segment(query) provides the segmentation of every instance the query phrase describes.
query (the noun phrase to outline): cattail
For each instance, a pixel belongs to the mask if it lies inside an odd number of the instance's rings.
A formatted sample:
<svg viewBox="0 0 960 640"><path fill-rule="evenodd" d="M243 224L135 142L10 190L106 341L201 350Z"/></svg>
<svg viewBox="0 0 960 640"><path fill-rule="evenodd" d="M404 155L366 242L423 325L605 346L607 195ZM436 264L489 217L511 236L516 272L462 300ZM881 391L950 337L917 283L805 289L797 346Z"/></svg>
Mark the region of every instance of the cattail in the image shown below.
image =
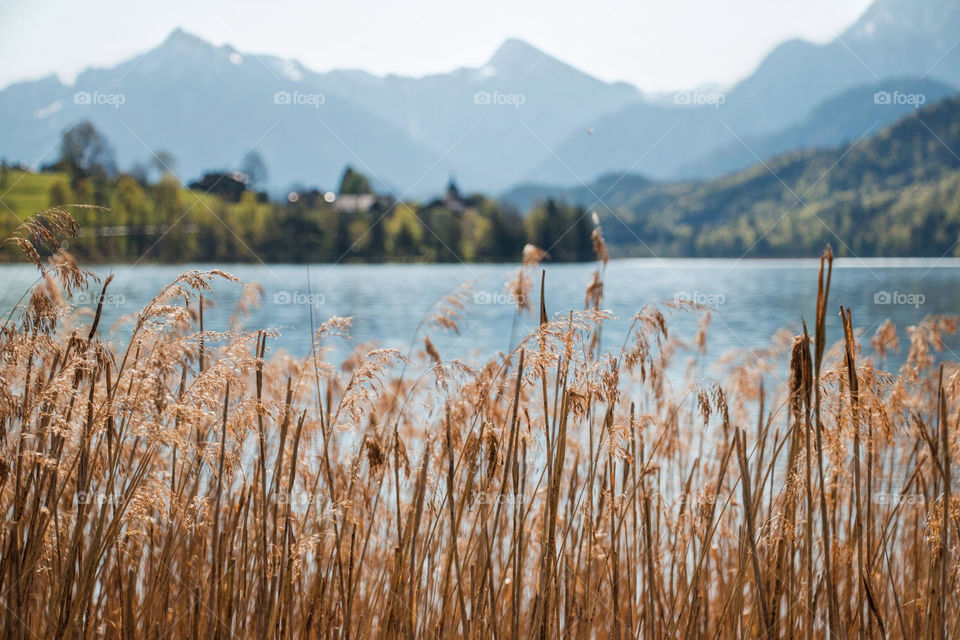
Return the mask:
<svg viewBox="0 0 960 640"><path fill-rule="evenodd" d="M593 248L598 260L600 260L604 266L608 263L610 257L606 243L601 230L599 226L599 222L594 212L595 227L591 234Z"/></svg>

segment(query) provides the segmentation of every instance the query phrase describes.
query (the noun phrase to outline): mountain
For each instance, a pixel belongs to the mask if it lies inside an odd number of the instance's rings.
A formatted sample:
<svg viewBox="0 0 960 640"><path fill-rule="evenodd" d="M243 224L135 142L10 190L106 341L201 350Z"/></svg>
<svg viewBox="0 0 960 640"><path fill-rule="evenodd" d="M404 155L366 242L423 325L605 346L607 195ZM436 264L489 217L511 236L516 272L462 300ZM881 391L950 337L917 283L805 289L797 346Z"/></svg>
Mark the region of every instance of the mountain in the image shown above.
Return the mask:
<svg viewBox="0 0 960 640"><path fill-rule="evenodd" d="M729 98L741 113L753 111L753 126L759 132L770 132L783 126L785 122L800 117L820 101L847 88L876 82L883 79L901 77L931 78L953 86L960 86L960 48L956 47L960 34L960 4L955 0L876 0L855 23L830 43L822 45L796 40L783 43L767 56L752 75L737 85ZM750 103L765 105L763 110L750 110Z"/></svg>
<svg viewBox="0 0 960 640"><path fill-rule="evenodd" d="M417 78L390 76L381 79L355 72L334 72L325 77L329 90L368 108L380 117L405 131L415 142L429 148L448 165L461 181L475 189L500 189L537 164L549 149L586 122L613 112L642 98L638 89L624 83L609 84L595 79L517 39L508 39L482 67L459 69L450 73Z"/></svg>
<svg viewBox="0 0 960 640"><path fill-rule="evenodd" d="M638 194L649 188L659 188L661 184L636 174L626 173L618 174L614 173L601 176L589 184L568 187L531 183L517 185L501 194L497 200L519 212L526 213L550 199L585 208L609 207L614 209L624 206Z"/></svg>
<svg viewBox="0 0 960 640"><path fill-rule="evenodd" d="M589 131L585 128L574 132L551 151L535 169L525 176L524 181L550 184L575 185L592 180L595 176L613 173L636 172L658 179L669 179L683 163L722 146L731 140L731 134L724 124L724 115L719 108L710 106L679 106L640 102L627 107L592 124Z"/></svg>
<svg viewBox="0 0 960 640"><path fill-rule="evenodd" d="M772 51L751 75L726 92L710 85L669 97L647 95L629 84L603 82L518 39L507 39L483 65L420 77L376 76L359 70L312 71L296 61L237 51L177 30L158 46L111 68L83 71L70 87L53 77L12 85L0 91L0 158L33 166L55 160L60 132L81 119L91 119L115 147L121 168L150 159L153 151L168 150L179 160L175 171L185 182L209 170L235 166L247 150L256 149L266 160L274 193L295 183L333 188L347 163L370 175L378 188L414 198L436 193L452 173L467 190L499 192L521 182L576 186L607 174L638 173L658 180L715 176L771 154L841 142L860 135L875 118L879 128L905 113L902 103L875 110L867 88L921 87L935 98L960 88L960 0L876 0L852 26L828 44L791 40Z"/></svg>
<svg viewBox="0 0 960 640"><path fill-rule="evenodd" d="M960 150L960 97L953 97L921 109L867 138L828 149L796 151L783 154L743 171L712 180L657 183L620 179L606 204L593 206L603 221L607 241L620 254L678 256L813 256L829 242L840 256L924 256L957 255L960 232L960 157L955 150ZM598 195L603 187L600 181L589 188Z"/></svg>
<svg viewBox="0 0 960 640"><path fill-rule="evenodd" d="M294 181L333 187L345 163L368 164L385 180L412 184L435 159L435 153L410 139L403 130L335 94L324 95L318 78L291 62L269 57L244 55L227 46L216 47L178 29L156 48L112 68L84 71L70 87L53 79L15 85L0 92L3 138L2 156L36 165L56 158L60 132L81 119L91 120L115 148L120 167L150 159L154 151L169 150L178 159L173 169L184 183L208 169L236 166L246 151L256 148L265 158L276 185L284 186ZM436 170L430 178L441 181L447 174ZM37 99L25 99L25 94L35 94ZM293 105L299 95L304 102Z"/></svg>
<svg viewBox="0 0 960 640"><path fill-rule="evenodd" d="M673 175L683 178L714 177L750 167L758 161L792 150L804 148L823 148L839 145L873 133L916 110L918 105L931 104L958 92L955 88L934 80L909 78L887 81L848 90L823 102L799 123L777 132L732 142L688 164L680 165Z"/></svg>
<svg viewBox="0 0 960 640"><path fill-rule="evenodd" d="M675 103L635 103L592 124L597 135L588 137L575 130L522 181L571 185L608 173L631 171L661 179L689 176L703 177L713 171L710 160L697 161L755 137L776 134L813 118L813 111L822 103L855 87L882 86L889 79L933 80L957 89L960 83L960 0L876 0L853 25L830 43L821 45L799 40L788 41L771 52L750 75L724 94L711 90L675 93ZM818 145L823 138L798 134L816 132L810 128L790 134L794 149ZM702 166L706 174L695 174L691 168Z"/></svg>
<svg viewBox="0 0 960 640"><path fill-rule="evenodd" d="M79 119L90 119L116 148L120 167L149 159L155 150L169 150L178 160L176 171L185 181L210 168L228 167L253 147L265 158L276 188L299 182L333 188L345 164L352 164L398 194L434 192L453 173L472 189L500 188L541 159L546 149L584 121L612 112L641 96L631 85L603 83L518 40L507 40L483 67L418 78L379 77L358 71L313 72L292 60L241 53L229 46L218 47L178 29L159 46L114 67L82 72L71 87L51 78L14 85L0 92L1 156L33 165L55 159L59 133Z"/></svg>

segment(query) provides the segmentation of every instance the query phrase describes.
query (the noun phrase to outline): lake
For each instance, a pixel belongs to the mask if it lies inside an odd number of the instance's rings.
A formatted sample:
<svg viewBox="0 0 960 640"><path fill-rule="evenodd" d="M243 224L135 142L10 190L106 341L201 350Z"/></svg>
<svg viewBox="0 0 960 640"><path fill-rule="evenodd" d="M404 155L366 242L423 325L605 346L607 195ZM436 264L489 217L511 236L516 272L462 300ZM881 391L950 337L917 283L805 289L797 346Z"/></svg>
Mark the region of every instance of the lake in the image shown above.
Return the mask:
<svg viewBox="0 0 960 640"><path fill-rule="evenodd" d="M515 307L502 288L518 267L510 264L374 265L112 265L93 268L98 276L115 275L101 325L113 338L124 339L128 326L113 326L117 319L142 307L183 270L220 268L264 289L259 306L250 309L243 323L246 328L273 328L280 334L269 346L301 355L308 351L312 312L315 325L333 315L354 317L352 343L373 342L406 350L413 339L422 340L422 322L441 299L469 280L473 287L457 334L429 328L429 334L445 359L456 357L470 359L508 349L536 325L536 314L525 316L514 326ZM801 317L813 328L818 260L674 260L636 259L611 261L606 270L604 307L617 316L603 330L606 347L619 346L634 314L647 303L682 298L713 306L708 342L708 362L731 350L763 348L781 326L799 333ZM837 259L830 298L830 342L840 339L839 304L851 307L855 327L864 329L869 337L887 317L897 325L902 347L907 345L904 329L930 314L950 314L960 310L960 259ZM596 264L546 264L546 301L549 315L583 308L585 290ZM28 265L1 265L0 270L0 306L5 316L37 278L37 271ZM243 290L236 284L219 281L211 298L216 306L204 315L207 328L225 329ZM697 326L692 314L673 312L669 324L672 333L691 340ZM951 337L945 357L959 361L960 341ZM96 291L76 300L82 306L93 306ZM538 303L538 281L534 288L534 311Z"/></svg>

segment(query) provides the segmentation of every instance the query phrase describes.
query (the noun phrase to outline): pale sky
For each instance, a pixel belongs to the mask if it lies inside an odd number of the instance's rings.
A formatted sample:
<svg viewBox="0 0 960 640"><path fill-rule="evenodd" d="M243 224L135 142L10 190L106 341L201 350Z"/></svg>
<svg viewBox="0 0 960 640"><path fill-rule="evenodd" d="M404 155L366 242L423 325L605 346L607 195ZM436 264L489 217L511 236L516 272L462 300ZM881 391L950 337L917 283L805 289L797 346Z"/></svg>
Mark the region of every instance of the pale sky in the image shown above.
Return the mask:
<svg viewBox="0 0 960 640"><path fill-rule="evenodd" d="M299 60L310 69L359 68L376 73L423 74L482 64L506 37L518 37L572 65L605 80L626 80L647 91L682 89L710 82L729 84L749 74L767 52L782 41L796 36L823 43L844 30L870 4L870 0L599 0L343 0L339 1L165 0L148 2L131 0L0 0L0 86L53 73L69 82L78 71L90 66L109 66L157 45L177 26L217 44L229 43L242 52L267 53Z"/></svg>

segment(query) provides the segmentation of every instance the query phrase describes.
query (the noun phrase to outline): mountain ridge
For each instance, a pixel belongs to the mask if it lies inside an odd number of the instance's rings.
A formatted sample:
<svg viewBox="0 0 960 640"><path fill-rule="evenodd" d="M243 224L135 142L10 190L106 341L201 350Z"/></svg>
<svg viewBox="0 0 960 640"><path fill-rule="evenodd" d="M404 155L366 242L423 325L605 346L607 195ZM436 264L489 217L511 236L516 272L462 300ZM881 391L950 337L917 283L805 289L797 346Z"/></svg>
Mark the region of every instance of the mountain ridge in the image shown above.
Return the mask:
<svg viewBox="0 0 960 640"><path fill-rule="evenodd" d="M251 147L265 156L275 194L294 184L332 186L347 163L367 171L385 190L421 197L437 191L451 173L469 190L498 192L522 182L575 185L609 173L638 172L658 180L717 175L716 155L743 141L788 135L822 104L856 87L895 77L932 80L960 88L960 47L938 46L960 36L960 0L941 0L921 6L901 0L878 0L836 40L822 45L794 39L775 48L752 73L727 91L707 86L665 99L626 83L602 81L518 38L507 38L482 65L416 77L342 69L315 71L295 60L238 51L229 44L216 45L178 27L154 47L113 67L84 70L70 86L49 78L11 85L0 91L0 157L36 165L54 159L59 133L81 118L93 121L116 147L120 167L146 161L154 151L169 150L180 160L177 170L186 181L205 170L232 166ZM117 108L75 103L74 93L120 93L125 101ZM790 138L794 149L823 143L823 138L810 132ZM295 104L274 104L274 96L287 92Z"/></svg>
<svg viewBox="0 0 960 640"><path fill-rule="evenodd" d="M655 183L636 176L609 175L591 184L545 194L578 206L593 206L604 225L604 234L616 255L697 256L701 257L751 255L773 257L815 255L829 242L840 256L937 256L960 253L956 238L960 236L960 158L951 149L960 148L960 96L953 96L922 108L863 139L824 149L790 151L732 174L711 180ZM519 189L502 197L507 202L532 194ZM605 194L603 205L596 205L594 194Z"/></svg>
<svg viewBox="0 0 960 640"><path fill-rule="evenodd" d="M507 40L489 59L500 69L485 74L482 67L412 78L397 76L377 77L362 71L336 70L316 73L294 60L239 52L230 45L215 45L178 28L158 45L113 67L85 69L69 86L54 78L15 84L0 92L0 115L5 123L3 157L33 165L53 161L58 133L80 119L91 119L115 145L121 167L150 158L151 151L168 150L180 159L185 180L206 169L231 163L243 153L226 129L245 133L275 171L275 188L294 183L333 185L346 163L364 167L382 186L399 194L438 188L450 173L466 176L473 189L490 189L510 182L520 166L535 164L544 150L529 143L537 136L551 144L579 123L640 98L636 89L624 84L600 81L518 40ZM283 92L312 95L317 107L312 114L288 107L274 112L287 144L256 140L270 125L267 112L276 93ZM123 94L123 104L113 111L75 102L74 92ZM524 108L522 115L508 105L479 103L476 93L522 97ZM506 151L514 164L491 162L491 158ZM323 158L303 148L304 141L322 149ZM575 100L577 92L593 99Z"/></svg>
<svg viewBox="0 0 960 640"><path fill-rule="evenodd" d="M574 183L612 172L637 171L660 180L678 178L682 167L691 163L694 157L703 157L748 137L775 134L801 121L823 101L852 88L895 78L933 79L960 90L960 5L957 0L936 0L927 4L898 0L877 0L837 38L822 45L795 38L780 44L763 58L752 73L721 94L723 102L715 108L685 104L633 104L595 123L596 130L615 130L617 135L611 141L599 137L588 139L573 133L521 181ZM895 24L893 29L870 27L872 23ZM667 137L656 151L650 149L663 136ZM572 173L579 180L569 180Z"/></svg>

